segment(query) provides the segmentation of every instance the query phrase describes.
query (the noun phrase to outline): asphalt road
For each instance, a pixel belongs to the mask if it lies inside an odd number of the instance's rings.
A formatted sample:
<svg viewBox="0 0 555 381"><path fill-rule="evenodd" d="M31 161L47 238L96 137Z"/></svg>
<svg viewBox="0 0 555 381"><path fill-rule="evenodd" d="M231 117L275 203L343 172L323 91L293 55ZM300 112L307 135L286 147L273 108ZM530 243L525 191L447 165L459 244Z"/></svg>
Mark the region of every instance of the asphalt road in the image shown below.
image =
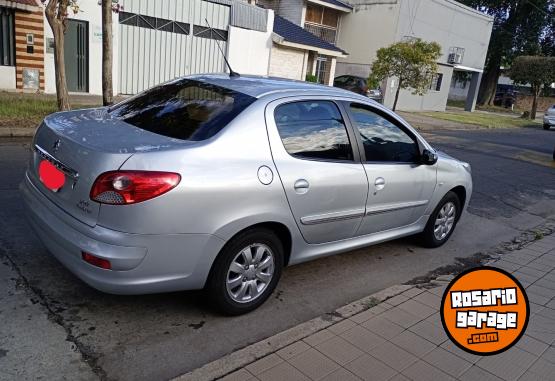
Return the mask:
<svg viewBox="0 0 555 381"><path fill-rule="evenodd" d="M443 248L432 250L420 248L414 239L404 239L296 266L286 269L276 292L264 306L249 315L232 318L218 316L206 304L200 291L144 296L112 296L95 291L66 271L40 244L24 219L17 187L24 173L29 146L27 141L6 141L0 142L0 284L6 284L0 291L0 318L13 324L0 325L0 379L35 377L39 375L66 374L71 379L102 378L144 380L171 378L245 346L389 286L408 281L440 266L451 264L458 257L465 257L490 248L544 222L546 218L555 219L555 166L551 158L555 142L555 132L538 129L513 129L507 130L443 131L425 134L431 143L440 149L472 164L475 189L468 212L462 219L450 241ZM89 366L76 355L81 354Z"/></svg>

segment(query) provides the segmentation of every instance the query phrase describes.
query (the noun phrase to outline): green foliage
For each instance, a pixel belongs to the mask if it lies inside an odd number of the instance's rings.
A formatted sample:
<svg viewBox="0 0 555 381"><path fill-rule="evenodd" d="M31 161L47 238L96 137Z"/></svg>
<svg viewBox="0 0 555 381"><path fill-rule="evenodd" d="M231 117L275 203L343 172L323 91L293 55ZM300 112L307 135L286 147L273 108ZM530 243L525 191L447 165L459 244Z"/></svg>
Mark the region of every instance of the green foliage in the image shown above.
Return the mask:
<svg viewBox="0 0 555 381"><path fill-rule="evenodd" d="M509 73L512 80L518 84L531 84L532 88L539 91L543 84L555 82L555 57L531 56L520 56L515 58Z"/></svg>
<svg viewBox="0 0 555 381"><path fill-rule="evenodd" d="M369 89L376 89L380 87L380 82L382 82L371 75L370 75L367 80L367 85Z"/></svg>
<svg viewBox="0 0 555 381"><path fill-rule="evenodd" d="M315 75L310 74L306 74L305 80L308 82L311 82L316 83L317 81L317 76Z"/></svg>
<svg viewBox="0 0 555 381"><path fill-rule="evenodd" d="M435 42L426 42L420 39L398 42L377 51L377 58L372 65L371 73L370 77L372 81L381 81L390 77L397 77L399 89L412 89L413 93L421 95L427 92L430 86L432 74L436 73L438 69L437 65L437 61L441 54L441 48L439 44Z"/></svg>

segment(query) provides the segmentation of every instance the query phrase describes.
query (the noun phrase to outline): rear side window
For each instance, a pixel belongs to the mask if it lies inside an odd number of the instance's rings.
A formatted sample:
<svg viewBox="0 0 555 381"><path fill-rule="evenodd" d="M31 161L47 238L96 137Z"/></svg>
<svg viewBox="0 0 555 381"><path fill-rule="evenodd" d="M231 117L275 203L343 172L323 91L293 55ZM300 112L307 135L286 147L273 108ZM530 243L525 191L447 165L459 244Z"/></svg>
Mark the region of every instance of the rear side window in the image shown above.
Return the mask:
<svg viewBox="0 0 555 381"><path fill-rule="evenodd" d="M344 122L336 104L329 101L303 101L284 104L277 107L274 116L279 133L285 148L290 155L300 158L321 160L348 161L353 161L353 153Z"/></svg>
<svg viewBox="0 0 555 381"><path fill-rule="evenodd" d="M187 79L172 82L150 89L117 105L109 110L112 115L142 129L165 136L184 140L199 141L212 137L233 120L237 115L254 102L256 98L228 89L213 85Z"/></svg>

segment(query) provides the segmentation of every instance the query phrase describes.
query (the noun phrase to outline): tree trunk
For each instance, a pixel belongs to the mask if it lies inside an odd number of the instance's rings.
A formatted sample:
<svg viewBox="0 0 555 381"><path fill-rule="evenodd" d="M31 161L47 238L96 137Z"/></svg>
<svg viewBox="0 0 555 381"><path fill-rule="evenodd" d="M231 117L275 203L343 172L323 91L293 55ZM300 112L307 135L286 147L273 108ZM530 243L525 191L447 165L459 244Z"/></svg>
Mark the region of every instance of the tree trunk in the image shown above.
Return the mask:
<svg viewBox="0 0 555 381"><path fill-rule="evenodd" d="M494 100L498 82L500 74L501 58L500 56L494 56L496 57L491 57L487 67L480 85L477 103L481 105L486 105L484 104L492 105Z"/></svg>
<svg viewBox="0 0 555 381"><path fill-rule="evenodd" d="M400 79L396 90L394 102L392 109L392 111L396 111L396 107L397 105L400 92L401 86L401 81Z"/></svg>
<svg viewBox="0 0 555 381"><path fill-rule="evenodd" d="M48 22L52 30L54 38L54 55L55 77L57 101L57 106L60 111L65 111L70 110L69 96L67 88L64 55L64 43L65 25L61 15L65 15L67 11L67 2L62 1L60 5L57 0L50 0L45 11Z"/></svg>
<svg viewBox="0 0 555 381"><path fill-rule="evenodd" d="M113 101L112 64L113 56L112 18L112 0L102 0L102 39L103 43L102 48L102 82L103 104L105 106L111 105Z"/></svg>
<svg viewBox="0 0 555 381"><path fill-rule="evenodd" d="M541 84L540 86L536 86L532 85L533 99L532 108L530 114L530 118L532 121L536 119L537 107L537 99L539 95L541 87Z"/></svg>

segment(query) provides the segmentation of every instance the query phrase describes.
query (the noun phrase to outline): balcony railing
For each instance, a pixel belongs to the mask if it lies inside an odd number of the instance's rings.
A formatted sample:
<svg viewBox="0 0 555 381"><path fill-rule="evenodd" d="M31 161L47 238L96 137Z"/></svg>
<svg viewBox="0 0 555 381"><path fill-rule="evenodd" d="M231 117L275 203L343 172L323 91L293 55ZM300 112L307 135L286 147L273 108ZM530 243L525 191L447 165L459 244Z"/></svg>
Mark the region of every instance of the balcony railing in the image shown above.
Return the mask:
<svg viewBox="0 0 555 381"><path fill-rule="evenodd" d="M336 43L337 30L334 28L327 27L320 25L305 23L304 29L315 35L321 39L332 44Z"/></svg>

